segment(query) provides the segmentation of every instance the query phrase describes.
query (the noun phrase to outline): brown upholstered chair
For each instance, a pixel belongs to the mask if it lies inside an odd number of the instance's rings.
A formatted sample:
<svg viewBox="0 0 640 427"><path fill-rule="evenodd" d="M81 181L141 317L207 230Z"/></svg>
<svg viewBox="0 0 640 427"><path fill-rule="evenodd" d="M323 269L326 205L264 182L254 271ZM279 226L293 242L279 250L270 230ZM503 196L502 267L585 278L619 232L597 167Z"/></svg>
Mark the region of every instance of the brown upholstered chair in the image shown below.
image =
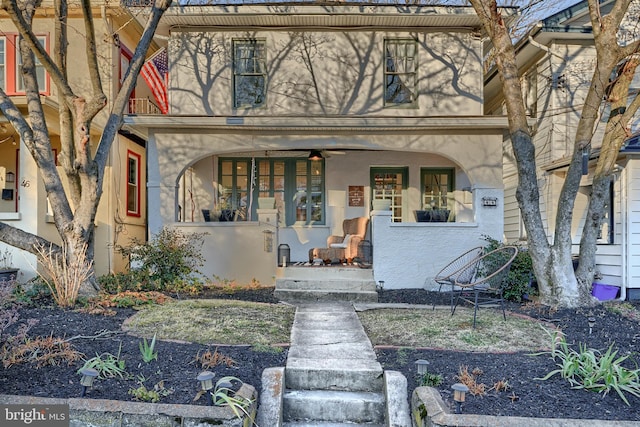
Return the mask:
<svg viewBox="0 0 640 427"><path fill-rule="evenodd" d="M329 260L333 261L337 260L351 262L354 258L358 256L358 248L359 244L365 237L369 219L366 217L356 217L358 218L346 219L343 222L343 236L332 235L327 238L327 248L312 248L309 252L309 257L310 263L315 259Z"/></svg>

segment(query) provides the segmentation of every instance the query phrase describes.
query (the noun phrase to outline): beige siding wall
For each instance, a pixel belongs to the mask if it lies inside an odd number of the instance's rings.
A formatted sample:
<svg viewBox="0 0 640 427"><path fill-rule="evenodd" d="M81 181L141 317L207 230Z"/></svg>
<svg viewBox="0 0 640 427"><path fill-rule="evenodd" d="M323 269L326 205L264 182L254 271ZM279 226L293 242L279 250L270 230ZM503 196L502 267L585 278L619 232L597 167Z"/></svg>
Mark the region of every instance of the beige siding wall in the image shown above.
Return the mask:
<svg viewBox="0 0 640 427"><path fill-rule="evenodd" d="M470 33L405 33L379 31L373 32L314 32L304 33L280 31L264 32L174 33L170 42L170 100L172 114L193 115L355 115L378 114L413 116L461 115L482 115L482 89L481 42ZM233 110L233 91L232 42L233 38L256 38L266 40L268 77L266 107L248 110ZM418 42L418 108L385 109L383 105L384 38L416 38Z"/></svg>

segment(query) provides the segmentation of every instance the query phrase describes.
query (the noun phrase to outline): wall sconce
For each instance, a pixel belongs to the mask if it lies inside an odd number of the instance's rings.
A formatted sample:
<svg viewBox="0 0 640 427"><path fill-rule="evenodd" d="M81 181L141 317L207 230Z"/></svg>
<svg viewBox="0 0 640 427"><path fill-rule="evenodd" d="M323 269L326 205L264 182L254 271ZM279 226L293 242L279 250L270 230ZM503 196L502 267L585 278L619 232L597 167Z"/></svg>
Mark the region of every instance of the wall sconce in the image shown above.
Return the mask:
<svg viewBox="0 0 640 427"><path fill-rule="evenodd" d="M495 197L483 197L482 200L482 206L487 207L497 207L498 199Z"/></svg>
<svg viewBox="0 0 640 427"><path fill-rule="evenodd" d="M12 172L7 172L6 175L6 182L11 182L11 183L15 182L15 174Z"/></svg>
<svg viewBox="0 0 640 427"><path fill-rule="evenodd" d="M204 371L197 375L197 380L200 381L201 387L205 393L207 397L207 401L209 406L213 406L213 401L211 396L210 391L213 387L213 383L214 373L209 371Z"/></svg>
<svg viewBox="0 0 640 427"><path fill-rule="evenodd" d="M429 363L428 361L423 359L420 359L415 361L415 363L418 375L421 376L427 373Z"/></svg>
<svg viewBox="0 0 640 427"><path fill-rule="evenodd" d="M80 382L82 386L81 398L85 396L87 389L93 385L94 381L98 376L99 374L97 370L92 368L84 368L79 371L82 376Z"/></svg>
<svg viewBox="0 0 640 427"><path fill-rule="evenodd" d="M454 391L454 400L456 407L456 413L459 414L461 413L461 404L465 401L466 393L470 390L467 386L461 383L457 383L452 386L452 388Z"/></svg>

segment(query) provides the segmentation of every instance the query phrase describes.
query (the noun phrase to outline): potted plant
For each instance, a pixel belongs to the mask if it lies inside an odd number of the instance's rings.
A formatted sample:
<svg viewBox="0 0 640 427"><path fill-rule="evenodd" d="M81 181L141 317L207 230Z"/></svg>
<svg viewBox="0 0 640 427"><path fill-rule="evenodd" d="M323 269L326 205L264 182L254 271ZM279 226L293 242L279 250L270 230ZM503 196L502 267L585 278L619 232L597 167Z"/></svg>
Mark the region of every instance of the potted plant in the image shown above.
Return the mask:
<svg viewBox="0 0 640 427"><path fill-rule="evenodd" d="M0 253L0 281L7 281L18 278L17 276L19 269L14 267L12 264L12 259L13 255L8 249L4 249L6 250Z"/></svg>

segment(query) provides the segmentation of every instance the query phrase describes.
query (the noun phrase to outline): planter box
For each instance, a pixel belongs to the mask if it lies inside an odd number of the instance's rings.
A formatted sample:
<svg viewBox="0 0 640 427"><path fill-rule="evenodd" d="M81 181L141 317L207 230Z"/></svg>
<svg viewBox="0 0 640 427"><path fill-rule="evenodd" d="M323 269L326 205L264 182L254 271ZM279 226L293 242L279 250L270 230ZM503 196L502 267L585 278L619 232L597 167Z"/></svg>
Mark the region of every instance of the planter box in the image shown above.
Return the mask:
<svg viewBox="0 0 640 427"><path fill-rule="evenodd" d="M593 286L591 294L599 300L604 301L615 299L617 296L620 288L616 286L609 285L598 283L593 283Z"/></svg>

